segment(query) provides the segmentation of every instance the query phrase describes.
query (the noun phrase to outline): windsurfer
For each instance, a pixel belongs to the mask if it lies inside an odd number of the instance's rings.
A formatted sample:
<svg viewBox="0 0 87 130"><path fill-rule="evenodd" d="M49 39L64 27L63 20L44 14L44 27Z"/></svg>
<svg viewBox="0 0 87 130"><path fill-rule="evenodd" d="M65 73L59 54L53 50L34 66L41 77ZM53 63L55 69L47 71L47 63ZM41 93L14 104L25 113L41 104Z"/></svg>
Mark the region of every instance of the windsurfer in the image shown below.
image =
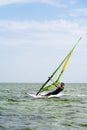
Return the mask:
<svg viewBox="0 0 87 130"><path fill-rule="evenodd" d="M59 84L54 84L56 88L57 86L57 89L52 92L47 93L45 96L57 95L59 93L64 89L64 85L66 85L62 82Z"/></svg>

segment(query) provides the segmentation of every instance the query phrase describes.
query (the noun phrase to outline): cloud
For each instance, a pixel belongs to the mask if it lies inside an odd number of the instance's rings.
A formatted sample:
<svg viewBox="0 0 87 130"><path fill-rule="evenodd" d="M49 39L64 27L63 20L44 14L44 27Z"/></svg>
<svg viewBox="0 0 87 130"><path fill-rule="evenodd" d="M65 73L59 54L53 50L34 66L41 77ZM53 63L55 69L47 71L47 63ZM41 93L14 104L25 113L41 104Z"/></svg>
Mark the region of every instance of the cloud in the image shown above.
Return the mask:
<svg viewBox="0 0 87 130"><path fill-rule="evenodd" d="M49 45L53 47L57 46L61 44L62 46L65 42L66 44L70 42L71 44L71 39L73 42L73 38L77 38L76 39L81 36L82 37L86 37L87 33L87 27L86 25L83 27L78 23L61 19L60 20L44 21L43 22L37 21L4 21L0 21L0 44L11 45L29 45L29 44L41 46L49 46Z"/></svg>
<svg viewBox="0 0 87 130"><path fill-rule="evenodd" d="M85 17L87 18L87 8L78 8L80 9L76 9L72 10L72 14L71 12L70 16L75 17L79 17L84 18L82 17L86 18Z"/></svg>
<svg viewBox="0 0 87 130"><path fill-rule="evenodd" d="M5 5L17 3L43 3L54 4L55 2L55 0L2 0L4 1L0 1L0 5L2 5L0 6Z"/></svg>
<svg viewBox="0 0 87 130"><path fill-rule="evenodd" d="M70 4L76 4L78 1L79 0L69 0Z"/></svg>
<svg viewBox="0 0 87 130"><path fill-rule="evenodd" d="M10 20L5 21L1 20L3 21L0 21L0 30L16 31L27 31L25 32L29 31L28 32L34 31L41 32L39 31L48 32L61 32L65 33L63 32L67 33L65 32L70 33L81 34L82 31L82 34L85 33L87 28L85 24L85 27L84 28L80 26L79 22L74 22L61 19L60 20L44 21L43 22L37 21L8 21Z"/></svg>
<svg viewBox="0 0 87 130"><path fill-rule="evenodd" d="M56 6L62 8L67 6L65 2L61 2L61 0L60 1L54 0L2 0L4 1L0 1L0 6L8 5L12 4L25 3L41 3L48 4L54 6Z"/></svg>

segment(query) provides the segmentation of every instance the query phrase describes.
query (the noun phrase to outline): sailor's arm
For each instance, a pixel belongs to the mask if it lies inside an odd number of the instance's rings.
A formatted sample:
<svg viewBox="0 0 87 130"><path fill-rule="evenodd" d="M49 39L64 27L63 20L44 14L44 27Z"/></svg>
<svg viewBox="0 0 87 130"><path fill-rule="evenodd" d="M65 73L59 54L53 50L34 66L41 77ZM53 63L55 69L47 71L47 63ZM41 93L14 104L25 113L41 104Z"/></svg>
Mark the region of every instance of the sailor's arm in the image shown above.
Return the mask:
<svg viewBox="0 0 87 130"><path fill-rule="evenodd" d="M56 84L50 77L50 79L53 83L55 86L55 87L63 89L62 88L61 86L60 83ZM48 76L48 78L49 78L49 77Z"/></svg>
<svg viewBox="0 0 87 130"><path fill-rule="evenodd" d="M60 88L62 88L60 84L55 84L54 83L55 87Z"/></svg>

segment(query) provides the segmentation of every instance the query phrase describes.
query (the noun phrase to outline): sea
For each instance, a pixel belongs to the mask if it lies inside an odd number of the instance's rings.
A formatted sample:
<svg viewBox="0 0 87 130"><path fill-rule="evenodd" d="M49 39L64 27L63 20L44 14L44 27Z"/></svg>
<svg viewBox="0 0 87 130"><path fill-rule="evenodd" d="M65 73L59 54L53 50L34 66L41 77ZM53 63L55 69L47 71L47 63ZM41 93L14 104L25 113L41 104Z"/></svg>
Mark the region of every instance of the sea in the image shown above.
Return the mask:
<svg viewBox="0 0 87 130"><path fill-rule="evenodd" d="M63 95L59 97L43 98L45 97L39 98L35 98L30 96L25 93L29 93L34 94L38 91L42 84L40 83L0 83L0 130L87 130L87 84L85 83L69 83L65 84L65 89L61 92L62 94Z"/></svg>

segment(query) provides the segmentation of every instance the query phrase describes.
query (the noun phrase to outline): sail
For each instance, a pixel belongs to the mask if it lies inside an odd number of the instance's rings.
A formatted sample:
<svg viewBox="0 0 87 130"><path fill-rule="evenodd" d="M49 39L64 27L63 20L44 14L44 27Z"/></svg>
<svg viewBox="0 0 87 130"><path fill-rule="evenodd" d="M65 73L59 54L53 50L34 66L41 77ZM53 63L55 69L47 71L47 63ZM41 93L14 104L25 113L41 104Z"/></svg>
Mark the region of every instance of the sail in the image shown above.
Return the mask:
<svg viewBox="0 0 87 130"><path fill-rule="evenodd" d="M65 69L68 62L70 58L71 54L70 54L65 61L61 71L56 81L50 85L45 87L40 91L42 92L48 90L54 87L56 83L57 85L59 83Z"/></svg>
<svg viewBox="0 0 87 130"><path fill-rule="evenodd" d="M42 86L39 90L36 95L37 95L41 92L48 90L51 88L52 88L56 85L55 84L59 83L62 76L64 72L70 58L72 54L72 53L77 45L81 39L81 37L80 37L74 46L67 55L56 69L48 79ZM62 67L61 71L58 77L55 82L50 85L46 86L47 84L58 71L58 69L59 71L61 67Z"/></svg>

